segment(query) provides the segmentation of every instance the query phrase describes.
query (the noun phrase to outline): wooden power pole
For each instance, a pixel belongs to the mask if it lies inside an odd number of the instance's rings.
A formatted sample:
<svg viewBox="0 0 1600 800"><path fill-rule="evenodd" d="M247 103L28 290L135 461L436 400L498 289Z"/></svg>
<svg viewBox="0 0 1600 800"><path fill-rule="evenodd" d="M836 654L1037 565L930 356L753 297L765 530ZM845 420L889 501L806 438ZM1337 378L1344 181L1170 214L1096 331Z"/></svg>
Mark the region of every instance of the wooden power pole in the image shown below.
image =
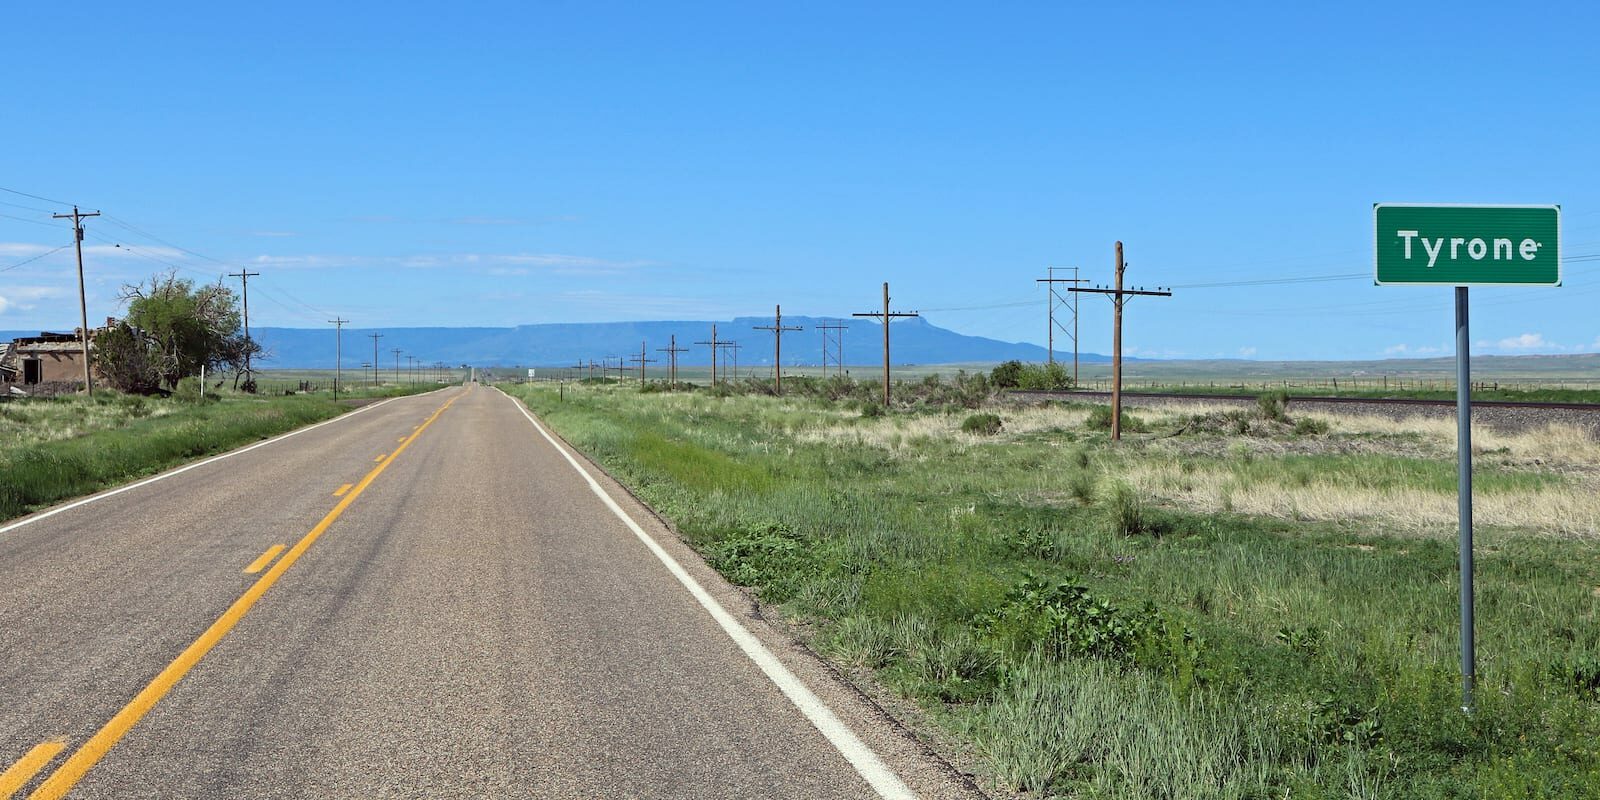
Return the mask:
<svg viewBox="0 0 1600 800"><path fill-rule="evenodd" d="M347 324L349 320L337 318L328 322L336 325L336 356L334 390L334 398L337 402L341 373L342 351L342 325Z"/></svg>
<svg viewBox="0 0 1600 800"><path fill-rule="evenodd" d="M90 368L89 343L89 332L86 308L86 295L83 264L82 245L84 234L81 219L100 216L100 212L81 213L75 205L71 214L53 214L53 218L61 219L70 218L73 222L80 295L80 315L82 327L80 335L81 351L86 395L92 396L92 382Z"/></svg>
<svg viewBox="0 0 1600 800"><path fill-rule="evenodd" d="M630 360L637 362L639 365L639 376L641 388L646 384L646 363L656 363L657 359L648 359L646 356L647 346L645 341L641 341L641 349L637 356L630 356Z"/></svg>
<svg viewBox="0 0 1600 800"><path fill-rule="evenodd" d="M769 330L774 332L775 338L774 372L775 382L775 394L781 395L781 373L782 369L781 356L781 340L783 331L802 331L804 326L786 326L782 325L781 305L775 305L775 323L770 326L755 326L755 330Z"/></svg>
<svg viewBox="0 0 1600 800"><path fill-rule="evenodd" d="M259 272L251 272L246 268L241 268L241 273L230 273L228 277L236 277L241 278L243 315L243 323L245 342L245 390L250 393L255 393L255 383L251 366L251 353L249 327L248 294L248 278L259 276Z"/></svg>
<svg viewBox="0 0 1600 800"><path fill-rule="evenodd" d="M889 304L890 300L889 283L883 282L883 307L881 312L869 312L853 313L853 317L875 317L880 318L883 326L883 403L886 411L891 401L890 384L891 375L890 364L890 342L889 325L892 319L906 317L916 317L921 316L916 312L891 312Z"/></svg>
<svg viewBox="0 0 1600 800"><path fill-rule="evenodd" d="M1104 294L1112 300L1114 307L1114 321L1111 436L1112 441L1119 441L1121 430L1121 397L1123 308L1128 299L1137 296L1171 296L1170 290L1160 288L1156 290L1124 289L1124 274L1123 243L1119 240L1115 244L1115 288L1098 287L1094 288L1070 287L1068 291Z"/></svg>
<svg viewBox="0 0 1600 800"><path fill-rule="evenodd" d="M375 386L379 383L377 378L379 367L379 349L378 340L384 336L378 333L373 333L368 335L373 339L374 353L372 364L373 372L373 385Z"/></svg>
<svg viewBox="0 0 1600 800"><path fill-rule="evenodd" d="M711 339L708 341L699 341L694 344L710 346L712 355L711 364L711 386L717 385L717 361L719 354L719 343L717 337L717 333L716 324L712 325Z"/></svg>
<svg viewBox="0 0 1600 800"><path fill-rule="evenodd" d="M669 385L675 389L677 385L677 359L679 353L687 352L688 348L677 348L675 341L675 334L671 334L669 341L669 348L658 348L657 352L664 352L668 354L669 360Z"/></svg>

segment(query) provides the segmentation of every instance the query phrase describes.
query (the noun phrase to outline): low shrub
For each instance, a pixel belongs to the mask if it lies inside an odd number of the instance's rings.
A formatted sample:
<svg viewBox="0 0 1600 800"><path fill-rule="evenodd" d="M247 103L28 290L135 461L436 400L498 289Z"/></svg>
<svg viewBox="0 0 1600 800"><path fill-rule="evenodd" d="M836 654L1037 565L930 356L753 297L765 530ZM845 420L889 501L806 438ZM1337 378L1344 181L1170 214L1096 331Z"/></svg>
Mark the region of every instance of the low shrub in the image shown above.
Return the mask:
<svg viewBox="0 0 1600 800"><path fill-rule="evenodd" d="M817 570L807 542L784 525L769 523L737 531L707 547L707 561L733 583L756 588L763 599L769 602L780 603L791 599L802 585L808 581Z"/></svg>
<svg viewBox="0 0 1600 800"><path fill-rule="evenodd" d="M1021 377L1024 366L1019 360L1010 360L997 365L990 373L989 380L996 388L1018 388L1021 384Z"/></svg>
<svg viewBox="0 0 1600 800"><path fill-rule="evenodd" d="M1068 495L1082 506L1088 506L1092 504L1095 498L1096 477L1093 473L1085 469L1081 469L1068 477L1067 488Z"/></svg>
<svg viewBox="0 0 1600 800"><path fill-rule="evenodd" d="M1325 420L1309 418L1303 418L1294 422L1293 434L1315 436L1326 435L1330 429L1329 423Z"/></svg>
<svg viewBox="0 0 1600 800"><path fill-rule="evenodd" d="M1259 395L1257 399L1258 410L1263 418L1271 421L1288 423L1287 408L1290 394L1285 390L1276 390Z"/></svg>
<svg viewBox="0 0 1600 800"><path fill-rule="evenodd" d="M997 415L992 413L981 413L968 416L961 424L961 431L974 435L991 436L997 434L1003 429L1002 419Z"/></svg>
<svg viewBox="0 0 1600 800"><path fill-rule="evenodd" d="M1113 532L1125 536L1130 536L1154 531L1143 501L1130 484L1120 480L1110 482L1103 498L1103 506Z"/></svg>
<svg viewBox="0 0 1600 800"><path fill-rule="evenodd" d="M1028 364L1023 366L1018 377L1018 388L1050 391L1071 389L1073 385L1072 377L1062 364L1053 362L1045 365Z"/></svg>
<svg viewBox="0 0 1600 800"><path fill-rule="evenodd" d="M1098 405L1091 408L1090 414L1083 425L1090 430L1107 431L1111 430L1112 415L1110 406L1102 406ZM1144 420L1124 410L1121 415L1121 431L1136 433L1146 431L1147 427Z"/></svg>

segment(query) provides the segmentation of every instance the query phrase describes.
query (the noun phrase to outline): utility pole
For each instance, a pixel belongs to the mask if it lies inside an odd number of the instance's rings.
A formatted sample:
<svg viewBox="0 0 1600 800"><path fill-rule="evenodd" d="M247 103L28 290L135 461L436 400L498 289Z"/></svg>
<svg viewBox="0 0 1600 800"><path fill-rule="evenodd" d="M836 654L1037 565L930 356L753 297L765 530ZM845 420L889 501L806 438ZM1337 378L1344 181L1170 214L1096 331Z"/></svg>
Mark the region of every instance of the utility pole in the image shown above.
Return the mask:
<svg viewBox="0 0 1600 800"><path fill-rule="evenodd" d="M339 387L341 372L342 350L342 325L347 324L349 320L337 318L328 322L336 325L336 370L334 385L334 400L338 400Z"/></svg>
<svg viewBox="0 0 1600 800"><path fill-rule="evenodd" d="M80 294L80 314L82 327L80 337L86 395L92 396L92 382L90 368L89 343L89 330L87 322L86 297L82 250L83 233L82 219L100 216L100 212L82 213L75 205L71 214L53 214L53 218L60 219L70 218L73 222Z"/></svg>
<svg viewBox="0 0 1600 800"><path fill-rule="evenodd" d="M641 341L641 349L638 356L630 357L630 360L636 361L639 365L639 376L641 388L646 382L646 363L656 363L657 359L648 359L646 356L646 342Z"/></svg>
<svg viewBox="0 0 1600 800"><path fill-rule="evenodd" d="M712 324L711 340L707 341L694 342L699 345L710 345L712 355L711 362L711 386L717 385L717 362L719 355L719 342L717 338L717 332L716 325Z"/></svg>
<svg viewBox="0 0 1600 800"><path fill-rule="evenodd" d="M1134 289L1125 291L1123 282L1125 265L1123 257L1123 243L1119 240L1115 244L1115 288L1097 287L1093 288L1069 287L1070 292L1103 294L1110 298L1114 306L1114 322L1111 436L1112 441L1119 441L1121 430L1122 335L1123 308L1128 299L1137 296L1171 296L1171 291L1159 287L1155 290Z"/></svg>
<svg viewBox="0 0 1600 800"><path fill-rule="evenodd" d="M373 340L374 354L372 362L373 370L373 382L375 386L377 382L377 375L379 360L379 349L378 340L384 336L378 333L372 333L367 335Z"/></svg>
<svg viewBox="0 0 1600 800"><path fill-rule="evenodd" d="M241 279L242 288L243 322L245 342L245 370L246 379L245 383L246 391L253 393L255 384L251 367L251 357L248 304L248 278L261 275L257 272L251 272L245 268L241 268L241 273L229 273L228 277L237 277Z"/></svg>
<svg viewBox="0 0 1600 800"><path fill-rule="evenodd" d="M688 348L677 348L675 342L675 333L670 338L669 348L658 348L657 352L664 352L668 353L669 359L669 385L675 389L677 385L677 358L679 353L688 352Z"/></svg>
<svg viewBox="0 0 1600 800"><path fill-rule="evenodd" d="M416 357L411 354L407 354L407 373L408 385L415 385L415 363Z"/></svg>
<svg viewBox="0 0 1600 800"><path fill-rule="evenodd" d="M393 348L391 352L395 355L395 384L399 386L400 380L400 357L403 351L401 348Z"/></svg>
<svg viewBox="0 0 1600 800"><path fill-rule="evenodd" d="M736 340L725 340L719 343L719 347L724 351L724 376L728 372L726 368L728 357L728 353L731 352L731 358L733 366L732 371L733 380L738 381L737 360L737 352L741 347Z"/></svg>
<svg viewBox="0 0 1600 800"><path fill-rule="evenodd" d="M823 338L822 347L822 361L823 375L826 376L826 366L829 360L828 353L831 339L836 349L835 360L838 375L843 376L843 352L842 348L843 332L849 328L848 324L825 322L817 327L822 333ZM830 331L836 331L836 336L830 337Z"/></svg>
<svg viewBox="0 0 1600 800"><path fill-rule="evenodd" d="M1047 322L1048 352L1048 362L1053 365L1055 352L1053 334L1059 328L1072 339L1074 349L1073 370L1073 385L1077 386L1079 376L1078 317L1078 299L1076 294L1067 293L1071 299L1072 327L1070 332L1056 321L1054 313L1058 306L1068 306L1068 302L1054 286L1058 283L1078 284L1088 282L1078 276L1079 267L1061 268L1073 270L1074 278L1057 278L1053 275L1057 267L1048 267L1048 278L1035 280L1045 284L1048 291Z"/></svg>
<svg viewBox="0 0 1600 800"><path fill-rule="evenodd" d="M781 305L775 305L775 321L773 326L755 326L755 330L766 330L773 331L775 336L774 374L775 380L775 394L781 395L781 373L782 369L781 356L781 339L783 331L802 331L804 326L786 326L782 325Z"/></svg>
<svg viewBox="0 0 1600 800"><path fill-rule="evenodd" d="M889 407L891 398L890 387L890 342L889 325L892 318L913 317L921 316L916 312L891 312L889 304L890 300L889 283L883 282L883 307L882 312L871 312L853 313L853 317L876 317L881 318L883 329L883 402L886 411Z"/></svg>

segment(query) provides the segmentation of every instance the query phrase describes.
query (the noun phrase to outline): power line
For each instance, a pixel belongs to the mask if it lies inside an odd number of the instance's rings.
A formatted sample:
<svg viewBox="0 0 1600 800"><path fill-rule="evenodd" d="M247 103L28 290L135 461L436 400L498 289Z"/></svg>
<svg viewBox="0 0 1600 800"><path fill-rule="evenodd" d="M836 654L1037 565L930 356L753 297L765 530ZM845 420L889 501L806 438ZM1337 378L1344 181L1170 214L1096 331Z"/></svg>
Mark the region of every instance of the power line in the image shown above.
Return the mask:
<svg viewBox="0 0 1600 800"><path fill-rule="evenodd" d="M1175 285L1169 288L1195 289L1202 288L1217 288L1274 285L1281 285L1349 280L1371 278L1372 273L1368 272L1311 276L1304 276L1284 278L1271 278L1197 284Z"/></svg>
<svg viewBox="0 0 1600 800"><path fill-rule="evenodd" d="M167 246L191 256L227 267L237 267L238 265L218 259L178 245L149 233L123 220L108 215L106 219L116 225L137 234L163 245Z"/></svg>
<svg viewBox="0 0 1600 800"><path fill-rule="evenodd" d="M46 214L52 214L53 211L32 206L0 201L0 205L2 205L33 211Z"/></svg>
<svg viewBox="0 0 1600 800"><path fill-rule="evenodd" d="M268 300L289 312L302 317L308 312L319 317L329 314L330 312L307 303L290 293L280 288L269 287L265 290L268 295L276 295L300 307L303 311L292 308L280 300L270 296ZM140 250L134 246L91 233L86 233L89 237L125 250L177 270L210 278L208 274L193 268L162 259ZM163 245L193 256L225 266L231 267L235 265L180 247L125 225L123 227L150 238ZM239 265L240 270L247 269Z"/></svg>
<svg viewBox="0 0 1600 800"><path fill-rule="evenodd" d="M0 187L0 191L2 191L21 196L57 205L63 206L74 205L65 201L57 200L4 187Z"/></svg>
<svg viewBox="0 0 1600 800"><path fill-rule="evenodd" d="M925 313L930 312L948 312L985 310L1016 307L1031 306L1036 304L1035 299L1025 301L1010 301L991 304L970 306L954 307L928 308L921 310Z"/></svg>
<svg viewBox="0 0 1600 800"><path fill-rule="evenodd" d="M0 214L0 218L5 218L49 227L58 229L58 225L40 220L17 216L6 214Z"/></svg>
<svg viewBox="0 0 1600 800"><path fill-rule="evenodd" d="M54 249L34 256L12 265L0 269L0 273L15 269L41 259L70 247L72 245L63 245Z"/></svg>

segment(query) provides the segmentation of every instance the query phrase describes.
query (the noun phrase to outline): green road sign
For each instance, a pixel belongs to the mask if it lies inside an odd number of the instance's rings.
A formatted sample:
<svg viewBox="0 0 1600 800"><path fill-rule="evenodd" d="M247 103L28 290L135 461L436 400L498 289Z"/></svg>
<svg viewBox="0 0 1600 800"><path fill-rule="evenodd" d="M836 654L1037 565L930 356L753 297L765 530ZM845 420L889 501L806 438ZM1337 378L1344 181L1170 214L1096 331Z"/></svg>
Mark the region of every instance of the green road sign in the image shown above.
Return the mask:
<svg viewBox="0 0 1600 800"><path fill-rule="evenodd" d="M1375 240L1375 280L1378 285L1413 284L1466 286L1475 285L1560 285L1560 206L1389 204L1374 204Z"/></svg>

